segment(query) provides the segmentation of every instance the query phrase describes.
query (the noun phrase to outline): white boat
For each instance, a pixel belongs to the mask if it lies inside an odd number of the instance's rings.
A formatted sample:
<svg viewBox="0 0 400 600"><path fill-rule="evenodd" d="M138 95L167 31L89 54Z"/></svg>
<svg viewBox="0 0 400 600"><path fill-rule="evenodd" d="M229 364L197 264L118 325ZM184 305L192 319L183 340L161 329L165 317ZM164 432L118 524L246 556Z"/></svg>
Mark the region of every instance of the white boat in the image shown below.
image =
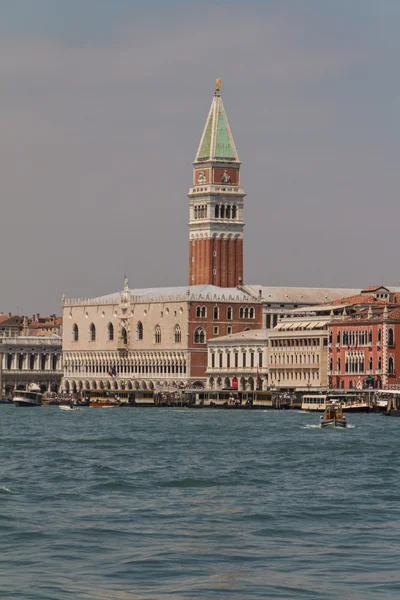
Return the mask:
<svg viewBox="0 0 400 600"><path fill-rule="evenodd" d="M15 406L21 407L42 406L42 399L43 395L39 387L35 384L30 384L26 390L19 390L15 391L12 400Z"/></svg>
<svg viewBox="0 0 400 600"><path fill-rule="evenodd" d="M63 411L76 411L80 410L79 407L73 406L73 407L66 405L59 405L59 409Z"/></svg>
<svg viewBox="0 0 400 600"><path fill-rule="evenodd" d="M301 409L303 410L315 412L316 411L318 412L325 411L327 403L327 395L320 394L316 393L318 394L313 394L303 395Z"/></svg>

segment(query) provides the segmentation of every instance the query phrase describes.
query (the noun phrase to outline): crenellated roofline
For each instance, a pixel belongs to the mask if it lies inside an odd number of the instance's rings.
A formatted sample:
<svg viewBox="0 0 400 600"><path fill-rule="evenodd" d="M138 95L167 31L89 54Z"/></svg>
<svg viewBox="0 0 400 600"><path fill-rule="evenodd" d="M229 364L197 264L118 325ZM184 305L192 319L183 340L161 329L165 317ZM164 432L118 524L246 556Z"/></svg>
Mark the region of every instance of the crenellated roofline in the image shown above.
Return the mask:
<svg viewBox="0 0 400 600"><path fill-rule="evenodd" d="M62 297L62 307L73 306L94 306L127 304L141 304L175 302L227 302L248 304L246 303L257 304L262 303L262 300L238 289L237 291L228 288L224 291L222 288L220 293L210 292L193 292L188 287L186 293L172 293L164 294L151 293L147 295L140 295L134 294L131 289L129 292L123 291L107 296L96 298L87 298L75 299Z"/></svg>

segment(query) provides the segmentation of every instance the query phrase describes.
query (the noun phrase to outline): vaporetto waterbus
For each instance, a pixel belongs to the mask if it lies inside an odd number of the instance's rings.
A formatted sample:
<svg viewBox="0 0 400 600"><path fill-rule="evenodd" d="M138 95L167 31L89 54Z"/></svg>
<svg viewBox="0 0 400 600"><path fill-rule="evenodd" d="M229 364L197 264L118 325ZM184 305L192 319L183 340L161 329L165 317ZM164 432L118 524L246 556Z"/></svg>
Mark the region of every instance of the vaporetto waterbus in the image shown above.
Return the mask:
<svg viewBox="0 0 400 600"><path fill-rule="evenodd" d="M339 392L331 391L324 394L319 393L311 394L306 394L302 396L301 410L316 412L325 412L328 403L340 404L344 412L369 412L375 408L375 404L372 397L374 395L370 392L354 392L340 391Z"/></svg>
<svg viewBox="0 0 400 600"><path fill-rule="evenodd" d="M275 408L274 395L271 391L248 391L226 390L202 390L186 390L182 393L188 400L187 405L192 408L213 408L236 409L270 409Z"/></svg>

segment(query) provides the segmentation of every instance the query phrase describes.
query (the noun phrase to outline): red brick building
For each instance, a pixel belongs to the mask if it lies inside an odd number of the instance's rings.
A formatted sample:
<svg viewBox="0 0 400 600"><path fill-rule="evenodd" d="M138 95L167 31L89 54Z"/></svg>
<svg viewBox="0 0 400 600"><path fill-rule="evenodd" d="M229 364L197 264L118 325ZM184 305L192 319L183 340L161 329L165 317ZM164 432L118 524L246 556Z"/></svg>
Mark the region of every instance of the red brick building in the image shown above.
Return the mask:
<svg viewBox="0 0 400 600"><path fill-rule="evenodd" d="M207 302L201 303L191 301L189 311L189 346L191 367L190 372L192 379L204 379L207 366L207 340L226 335L238 333L252 329L261 329L263 319L263 306L261 300L256 300L249 297L245 300L244 294L243 300Z"/></svg>
<svg viewBox="0 0 400 600"><path fill-rule="evenodd" d="M329 326L328 341L329 350L328 367L329 386L336 389L347 389L386 388L400 383L400 310L398 294L389 292L387 288L376 286L364 290L357 296L342 300L347 302L348 306L343 309L343 314L333 318Z"/></svg>

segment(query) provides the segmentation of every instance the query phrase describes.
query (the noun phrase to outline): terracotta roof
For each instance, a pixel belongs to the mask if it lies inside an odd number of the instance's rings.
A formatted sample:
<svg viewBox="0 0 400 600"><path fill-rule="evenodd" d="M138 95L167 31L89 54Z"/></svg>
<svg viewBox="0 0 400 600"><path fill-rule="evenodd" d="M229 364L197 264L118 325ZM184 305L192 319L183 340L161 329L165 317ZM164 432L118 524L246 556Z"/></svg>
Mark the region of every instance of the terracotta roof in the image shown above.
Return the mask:
<svg viewBox="0 0 400 600"><path fill-rule="evenodd" d="M331 302L332 305L341 304L349 304L347 305L356 304L383 304L388 303L384 300L380 299L376 299L371 296L366 296L359 294L352 296L338 299Z"/></svg>
<svg viewBox="0 0 400 600"><path fill-rule="evenodd" d="M56 317L53 322L53 320L52 319L44 321L39 321L31 320L29 323L29 328L49 328L56 327L62 325L62 321L63 321L62 317Z"/></svg>
<svg viewBox="0 0 400 600"><path fill-rule="evenodd" d="M382 285L376 285L374 286L369 286L360 291L362 292L360 293L365 293L372 292L376 291L380 289L384 289L388 291L389 292L388 288Z"/></svg>
<svg viewBox="0 0 400 600"><path fill-rule="evenodd" d="M366 321L370 322L376 320L382 321L385 307L386 303L378 303L374 306L371 317L367 316L369 315L370 307L359 308L356 312L350 315L346 315L330 323L331 326L337 324L341 322L353 322L354 324L358 324L362 321ZM395 306L391 305L393 306L388 308L388 320L396 320L400 321L400 306Z"/></svg>
<svg viewBox="0 0 400 600"><path fill-rule="evenodd" d="M391 319L396 320L400 320L400 307L397 307L393 310L389 310L388 313L388 318Z"/></svg>
<svg viewBox="0 0 400 600"><path fill-rule="evenodd" d="M23 322L23 317L21 317L17 315L12 315L11 317L7 317L1 321L2 326L14 327L18 327L22 326Z"/></svg>

